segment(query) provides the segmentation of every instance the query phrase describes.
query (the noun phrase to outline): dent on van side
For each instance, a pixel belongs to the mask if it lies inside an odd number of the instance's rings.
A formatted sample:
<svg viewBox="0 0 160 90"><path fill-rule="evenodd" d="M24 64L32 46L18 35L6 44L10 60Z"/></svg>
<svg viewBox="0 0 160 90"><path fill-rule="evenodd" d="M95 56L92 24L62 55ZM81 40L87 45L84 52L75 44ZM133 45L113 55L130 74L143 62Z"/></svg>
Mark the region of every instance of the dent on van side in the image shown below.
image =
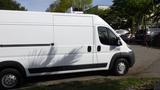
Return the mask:
<svg viewBox="0 0 160 90"><path fill-rule="evenodd" d="M132 67L135 62L134 57L134 53L120 37L116 33L104 20L99 17L95 15L83 14L71 14L39 12L12 11L0 10L0 88L10 89L19 86L26 77L35 76L46 75L67 73L80 72L92 71L97 70L108 70L112 71L116 75L125 75L128 71L130 67Z"/></svg>

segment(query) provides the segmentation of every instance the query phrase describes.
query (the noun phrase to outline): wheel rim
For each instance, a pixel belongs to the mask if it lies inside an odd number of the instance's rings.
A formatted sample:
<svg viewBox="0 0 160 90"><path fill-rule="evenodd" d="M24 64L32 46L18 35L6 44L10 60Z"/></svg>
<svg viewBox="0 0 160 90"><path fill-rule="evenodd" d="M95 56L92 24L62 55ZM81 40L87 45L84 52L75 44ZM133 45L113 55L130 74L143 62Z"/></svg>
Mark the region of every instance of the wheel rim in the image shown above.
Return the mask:
<svg viewBox="0 0 160 90"><path fill-rule="evenodd" d="M126 70L126 66L124 62L120 62L117 67L117 72L120 74L124 74L125 70Z"/></svg>
<svg viewBox="0 0 160 90"><path fill-rule="evenodd" d="M15 75L11 74L7 74L3 76L1 81L3 86L7 88L11 88L17 85L17 77Z"/></svg>

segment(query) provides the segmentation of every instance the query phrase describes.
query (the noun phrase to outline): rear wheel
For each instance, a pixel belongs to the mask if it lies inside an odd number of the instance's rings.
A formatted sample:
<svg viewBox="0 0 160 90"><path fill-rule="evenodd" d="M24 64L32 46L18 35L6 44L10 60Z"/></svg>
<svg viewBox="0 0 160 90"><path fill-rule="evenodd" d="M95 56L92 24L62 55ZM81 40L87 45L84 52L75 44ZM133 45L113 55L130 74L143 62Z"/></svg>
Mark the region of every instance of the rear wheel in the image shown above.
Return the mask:
<svg viewBox="0 0 160 90"><path fill-rule="evenodd" d="M22 77L18 70L10 68L6 69L5 69L0 72L0 88L3 89L9 89L17 87L22 83Z"/></svg>
<svg viewBox="0 0 160 90"><path fill-rule="evenodd" d="M113 67L112 70L114 74L115 75L120 76L124 75L128 72L129 66L129 65L128 61L124 58L119 58L121 59L116 60L116 62L115 62Z"/></svg>

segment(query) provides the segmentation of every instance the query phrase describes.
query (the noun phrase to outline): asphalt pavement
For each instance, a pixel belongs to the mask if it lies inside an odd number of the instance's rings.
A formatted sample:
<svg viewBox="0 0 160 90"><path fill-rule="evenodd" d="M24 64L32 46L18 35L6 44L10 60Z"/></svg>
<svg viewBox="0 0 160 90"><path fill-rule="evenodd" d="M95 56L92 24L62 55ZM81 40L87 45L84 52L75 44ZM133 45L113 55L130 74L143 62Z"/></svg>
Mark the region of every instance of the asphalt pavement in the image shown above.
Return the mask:
<svg viewBox="0 0 160 90"><path fill-rule="evenodd" d="M135 64L129 71L129 75L134 75L132 76L137 75L143 77L160 77L160 49L155 48L151 47L147 47L139 45L131 45L131 48L134 50L135 54L136 63Z"/></svg>

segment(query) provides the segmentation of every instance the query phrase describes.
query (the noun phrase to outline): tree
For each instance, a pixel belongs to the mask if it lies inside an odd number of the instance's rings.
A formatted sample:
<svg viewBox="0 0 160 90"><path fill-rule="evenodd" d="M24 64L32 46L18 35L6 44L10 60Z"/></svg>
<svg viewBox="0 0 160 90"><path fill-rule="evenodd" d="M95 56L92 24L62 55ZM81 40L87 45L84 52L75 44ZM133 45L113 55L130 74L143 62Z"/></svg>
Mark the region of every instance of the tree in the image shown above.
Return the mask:
<svg viewBox="0 0 160 90"><path fill-rule="evenodd" d="M77 9L78 10L84 10L90 7L92 2L92 0L58 0L56 1L50 5L48 9L45 11L56 12L65 12L68 8L72 7Z"/></svg>
<svg viewBox="0 0 160 90"><path fill-rule="evenodd" d="M153 3L155 3L153 10L153 12L149 19L153 20L152 21L151 23L153 23L157 25L159 28L160 26L160 0L159 1L157 0Z"/></svg>
<svg viewBox="0 0 160 90"><path fill-rule="evenodd" d="M102 19L103 17L103 21L104 20L110 24L113 28L117 28L114 26L114 23L118 22L116 21L115 20L115 19L117 16L113 14L111 15L110 16L111 9L99 9L92 7L94 8L91 8L85 11L86 14L94 14L100 16ZM118 26L118 25L117 24L117 26Z"/></svg>
<svg viewBox="0 0 160 90"><path fill-rule="evenodd" d="M104 19L105 19L107 15L110 10L111 9L105 9L107 10L102 9L93 8L86 10L85 13L90 14L95 14L99 16Z"/></svg>
<svg viewBox="0 0 160 90"><path fill-rule="evenodd" d="M113 0L113 4L112 7L111 7L114 12L119 12L119 15L117 15L124 18L128 21L126 22L130 22L129 25L130 23L129 27L130 25L132 32L133 33L137 30L140 25L144 26L142 27L144 30L146 23L146 21L149 15L151 15L154 4L153 5L153 0Z"/></svg>
<svg viewBox="0 0 160 90"><path fill-rule="evenodd" d="M5 10L27 10L23 7L18 3L14 0L0 0L0 9Z"/></svg>
<svg viewBox="0 0 160 90"><path fill-rule="evenodd" d="M73 0L73 7L74 7L80 10L84 10L89 8L91 6L92 0Z"/></svg>

